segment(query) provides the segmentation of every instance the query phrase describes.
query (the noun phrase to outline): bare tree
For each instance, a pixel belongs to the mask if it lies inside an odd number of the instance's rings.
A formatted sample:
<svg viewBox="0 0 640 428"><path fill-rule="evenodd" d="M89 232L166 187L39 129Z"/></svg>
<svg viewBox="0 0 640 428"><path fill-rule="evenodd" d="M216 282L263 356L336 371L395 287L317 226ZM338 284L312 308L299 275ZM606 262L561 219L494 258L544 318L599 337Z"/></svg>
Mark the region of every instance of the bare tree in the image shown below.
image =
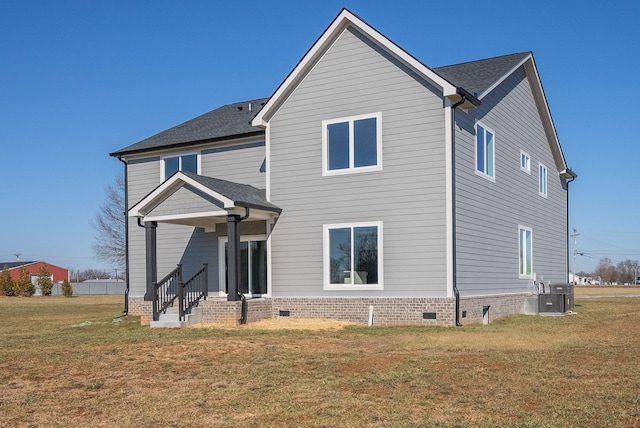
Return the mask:
<svg viewBox="0 0 640 428"><path fill-rule="evenodd" d="M620 283L626 283L630 284L634 283L635 278L639 267L639 262L636 260L632 260L628 259L624 261L617 264L618 281Z"/></svg>
<svg viewBox="0 0 640 428"><path fill-rule="evenodd" d="M95 240L92 248L94 255L98 260L110 263L115 267L123 269L126 264L125 233L125 216L124 212L125 208L124 191L125 186L123 174L119 174L116 178L114 183L108 185L105 189L105 199L98 212L92 225L96 231Z"/></svg>
<svg viewBox="0 0 640 428"><path fill-rule="evenodd" d="M633 284L636 277L640 271L640 262L628 259L614 266L610 258L605 257L600 260L593 274L594 277L601 279L603 283L616 283L625 284L623 283Z"/></svg>
<svg viewBox="0 0 640 428"><path fill-rule="evenodd" d="M616 270L612 263L610 258L605 257L599 260L598 264L594 273L594 276L599 277L603 283L611 283L617 280L616 276L617 276Z"/></svg>

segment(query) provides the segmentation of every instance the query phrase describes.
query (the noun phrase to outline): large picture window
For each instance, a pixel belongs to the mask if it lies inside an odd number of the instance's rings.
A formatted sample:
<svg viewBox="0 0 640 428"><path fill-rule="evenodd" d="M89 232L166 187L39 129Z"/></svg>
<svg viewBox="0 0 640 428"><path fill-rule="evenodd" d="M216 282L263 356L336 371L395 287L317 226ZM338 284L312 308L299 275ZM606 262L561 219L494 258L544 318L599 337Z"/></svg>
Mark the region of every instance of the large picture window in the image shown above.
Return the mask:
<svg viewBox="0 0 640 428"><path fill-rule="evenodd" d="M519 226L519 278L531 278L532 274L532 229L523 226Z"/></svg>
<svg viewBox="0 0 640 428"><path fill-rule="evenodd" d="M495 179L495 134L491 129L480 123L476 123L476 151L476 173L486 178L493 180Z"/></svg>
<svg viewBox="0 0 640 428"><path fill-rule="evenodd" d="M327 175L376 170L381 169L381 113L322 121L323 145L323 174Z"/></svg>
<svg viewBox="0 0 640 428"><path fill-rule="evenodd" d="M324 269L325 273L324 288L329 289L370 290L375 289L382 289L383 285L382 270L382 222L377 223L324 225Z"/></svg>
<svg viewBox="0 0 640 428"><path fill-rule="evenodd" d="M199 173L198 168L198 153L193 153L177 156L172 156L163 158L161 164L162 182L178 171L182 171L191 172L197 174Z"/></svg>

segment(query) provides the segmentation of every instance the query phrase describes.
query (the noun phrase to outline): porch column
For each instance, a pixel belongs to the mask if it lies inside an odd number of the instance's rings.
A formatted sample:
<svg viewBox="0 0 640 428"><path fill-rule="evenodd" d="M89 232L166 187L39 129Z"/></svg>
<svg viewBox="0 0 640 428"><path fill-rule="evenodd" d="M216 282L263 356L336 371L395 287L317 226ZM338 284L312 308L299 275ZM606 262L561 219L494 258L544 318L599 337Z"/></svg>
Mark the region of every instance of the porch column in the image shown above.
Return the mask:
<svg viewBox="0 0 640 428"><path fill-rule="evenodd" d="M228 288L228 292L227 301L237 301L241 299L238 293L240 282L240 237L239 226L241 219L239 215L231 214L233 215L227 215L228 237L228 266L227 270Z"/></svg>
<svg viewBox="0 0 640 428"><path fill-rule="evenodd" d="M153 283L157 282L157 253L156 236L157 222L144 222L145 234L146 262L146 292L144 296L144 301L153 301L154 294Z"/></svg>

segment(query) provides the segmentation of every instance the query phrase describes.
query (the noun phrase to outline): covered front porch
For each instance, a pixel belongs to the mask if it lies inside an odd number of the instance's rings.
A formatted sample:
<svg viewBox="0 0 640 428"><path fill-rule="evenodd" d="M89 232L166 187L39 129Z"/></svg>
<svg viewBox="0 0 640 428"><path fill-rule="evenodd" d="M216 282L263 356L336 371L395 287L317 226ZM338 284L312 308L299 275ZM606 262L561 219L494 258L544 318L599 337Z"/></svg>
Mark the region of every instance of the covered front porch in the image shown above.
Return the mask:
<svg viewBox="0 0 640 428"><path fill-rule="evenodd" d="M179 171L165 181L131 208L127 215L137 219L138 226L144 228L146 284L144 300L153 302L153 320L158 321L160 316L176 306L180 322L184 321L194 308L209 297L210 288L218 289L216 299L231 302L244 301L246 292L257 296L267 294L267 260L266 256L268 237L282 209L266 201L263 190L251 186ZM171 235L159 239L158 229L162 230L163 225L174 225L187 226L189 230L216 237L218 244L199 245L179 250L181 254L168 252L176 259L175 269L170 272L160 272L163 277L158 281L158 249L172 248ZM183 278L183 268L180 260L186 256L192 260L199 257L201 268L189 278ZM265 231L259 236L241 235L240 222L250 223ZM256 257L259 273L252 276L261 275L260 287L252 286L255 281L248 281L252 273L250 256ZM219 266L219 275L210 275L210 267L206 260L211 260L212 253Z"/></svg>

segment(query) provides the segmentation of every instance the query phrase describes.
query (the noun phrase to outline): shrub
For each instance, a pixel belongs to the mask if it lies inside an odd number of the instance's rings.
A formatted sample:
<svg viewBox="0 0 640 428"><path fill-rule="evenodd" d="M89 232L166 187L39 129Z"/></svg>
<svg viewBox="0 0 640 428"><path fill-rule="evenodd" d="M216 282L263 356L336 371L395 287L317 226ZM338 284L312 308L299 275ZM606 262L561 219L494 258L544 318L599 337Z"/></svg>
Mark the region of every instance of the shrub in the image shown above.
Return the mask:
<svg viewBox="0 0 640 428"><path fill-rule="evenodd" d="M30 275L28 271L25 267L21 267L19 271L19 275L18 280L14 282L14 292L16 296L24 296L28 297L33 296L36 290L35 287L31 281Z"/></svg>
<svg viewBox="0 0 640 428"><path fill-rule="evenodd" d="M36 281L37 284L40 289L43 296L50 296L52 293L53 284L51 274L44 264L39 270L38 275Z"/></svg>
<svg viewBox="0 0 640 428"><path fill-rule="evenodd" d="M0 274L0 295L10 296L14 296L14 283L8 270L5 268Z"/></svg>
<svg viewBox="0 0 640 428"><path fill-rule="evenodd" d="M62 293L64 296L65 297L71 297L73 294L73 289L71 284L66 278L61 285Z"/></svg>

